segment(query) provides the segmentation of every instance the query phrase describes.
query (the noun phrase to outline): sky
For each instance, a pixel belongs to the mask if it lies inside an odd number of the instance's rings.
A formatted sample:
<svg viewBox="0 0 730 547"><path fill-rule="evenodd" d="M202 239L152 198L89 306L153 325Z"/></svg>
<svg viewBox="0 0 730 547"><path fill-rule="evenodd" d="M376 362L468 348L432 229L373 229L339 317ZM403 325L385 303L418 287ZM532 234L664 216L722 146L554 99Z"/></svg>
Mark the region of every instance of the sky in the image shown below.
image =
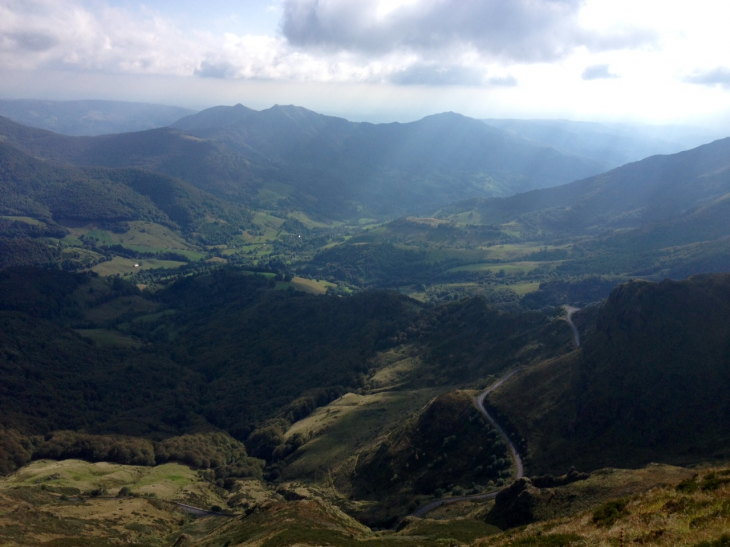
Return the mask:
<svg viewBox="0 0 730 547"><path fill-rule="evenodd" d="M277 104L293 104L358 121L410 121L436 112L453 111L477 118L545 118L697 125L722 130L730 125L730 34L726 29L730 13L730 1L726 0L149 0L0 0L0 99L102 99L152 102L200 109L215 105L241 103L258 110Z"/></svg>

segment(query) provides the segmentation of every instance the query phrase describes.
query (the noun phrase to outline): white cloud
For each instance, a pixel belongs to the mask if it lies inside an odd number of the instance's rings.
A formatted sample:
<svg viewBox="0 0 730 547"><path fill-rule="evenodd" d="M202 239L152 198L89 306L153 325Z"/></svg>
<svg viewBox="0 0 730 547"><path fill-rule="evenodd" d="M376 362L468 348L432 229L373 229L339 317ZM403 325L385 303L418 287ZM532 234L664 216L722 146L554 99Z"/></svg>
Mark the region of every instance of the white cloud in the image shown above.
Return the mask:
<svg viewBox="0 0 730 547"><path fill-rule="evenodd" d="M203 105L223 102L296 103L326 111L339 104L337 112L411 112L408 116L449 109L481 117L554 115L560 117L625 116L661 120L669 117L690 119L699 112L709 120L718 109L727 109L727 94L730 89L730 41L722 14L728 0L695 0L691 3L660 0L323 0L250 0L258 9L238 0L208 0L203 9L191 0L0 0L0 92L9 97L41 96L38 82L49 82L45 97L86 98L100 96L169 102L185 95L187 104ZM264 24L254 23L261 11L269 14ZM282 16L278 34L274 12Z"/></svg>
<svg viewBox="0 0 730 547"><path fill-rule="evenodd" d="M597 64L585 68L581 76L581 78L584 80L609 79L618 78L618 75L610 72L609 65L607 64Z"/></svg>
<svg viewBox="0 0 730 547"><path fill-rule="evenodd" d="M196 44L155 13L137 14L103 5L97 10L92 12L79 3L71 0L4 0L0 6L0 66L8 69L64 68L139 73L190 74L194 68Z"/></svg>
<svg viewBox="0 0 730 547"><path fill-rule="evenodd" d="M422 0L399 3L395 8L389 0L285 0L281 29L283 34L294 46L327 51L349 51L372 55L381 55L399 51L411 51L427 56L449 51L473 50L485 59L519 62L545 62L563 58L580 45L596 51L639 47L657 39L651 31L630 27L602 30L581 27L578 16L584 0L485 0L475 1L453 0Z"/></svg>
<svg viewBox="0 0 730 547"><path fill-rule="evenodd" d="M704 70L696 71L692 74L682 80L688 83L710 86L718 86L730 89L730 69L721 66L710 70Z"/></svg>
<svg viewBox="0 0 730 547"><path fill-rule="evenodd" d="M578 46L601 49L632 47L652 39L647 33L588 31L576 23L582 0L488 0L476 3L453 0L401 0L397 2L328 0L285 0L280 36L223 34L217 35L204 30L180 30L170 17L146 8L135 10L110 7L101 0L88 5L79 0L3 0L0 6L0 69L69 69L117 73L185 75L204 77L307 81L479 86L484 85L515 85L513 76L487 77L506 63L548 61L563 57Z"/></svg>

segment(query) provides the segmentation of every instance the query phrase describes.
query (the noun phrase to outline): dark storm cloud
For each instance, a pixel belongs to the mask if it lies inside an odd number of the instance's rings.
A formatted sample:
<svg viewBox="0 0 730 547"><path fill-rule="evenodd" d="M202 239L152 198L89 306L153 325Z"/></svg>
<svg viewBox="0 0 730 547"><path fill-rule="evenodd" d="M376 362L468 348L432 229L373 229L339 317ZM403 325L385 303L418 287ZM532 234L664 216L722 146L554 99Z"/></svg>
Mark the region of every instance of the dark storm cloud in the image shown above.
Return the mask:
<svg viewBox="0 0 730 547"><path fill-rule="evenodd" d="M49 50L58 43L58 38L44 33L29 31L15 32L5 34L4 38L8 39L14 44L15 48L26 51L35 52L41 52Z"/></svg>
<svg viewBox="0 0 730 547"><path fill-rule="evenodd" d="M593 65L586 68L583 72L581 76L583 80L609 79L616 78L619 76L610 72L608 64L600 64L598 65Z"/></svg>
<svg viewBox="0 0 730 547"><path fill-rule="evenodd" d="M706 71L698 71L691 75L684 78L684 81L688 83L710 86L720 86L726 88L730 88L730 69L723 67L718 67L714 69Z"/></svg>
<svg viewBox="0 0 730 547"><path fill-rule="evenodd" d="M407 50L424 53L466 46L495 57L524 62L550 61L562 57L581 44L593 50L617 49L643 45L656 39L652 33L640 30L624 29L602 34L592 33L580 27L577 17L584 0L425 0L400 6L388 13L378 13L379 3L375 0L284 0L281 32L293 46L351 51L379 55L400 50Z"/></svg>
<svg viewBox="0 0 730 547"><path fill-rule="evenodd" d="M484 84L484 73L481 71L461 66L443 66L424 64L416 64L410 66L404 70L396 72L390 77L391 83L402 85L448 85L471 86L478 86Z"/></svg>

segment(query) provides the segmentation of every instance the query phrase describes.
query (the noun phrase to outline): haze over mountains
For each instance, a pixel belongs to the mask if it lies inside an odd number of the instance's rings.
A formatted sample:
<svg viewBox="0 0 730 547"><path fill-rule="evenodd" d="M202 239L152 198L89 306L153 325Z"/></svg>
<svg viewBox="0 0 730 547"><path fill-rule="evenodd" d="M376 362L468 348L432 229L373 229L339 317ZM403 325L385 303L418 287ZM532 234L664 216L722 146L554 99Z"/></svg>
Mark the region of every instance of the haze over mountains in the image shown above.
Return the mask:
<svg viewBox="0 0 730 547"><path fill-rule="evenodd" d="M264 204L283 200L325 218L351 218L362 207L376 215L428 210L442 203L474 196L507 195L534 188L559 184L601 171L600 166L590 160L563 155L550 148L537 146L468 118L453 114L442 114L409 124L366 124L320 115L302 108L277 106L261 112L241 107L217 107L180 120L169 129L163 128L146 132L79 139L44 134L12 126L5 122L3 132L13 144L37 156L81 165L128 166L151 168L186 180L220 196L246 198L257 197Z"/></svg>
<svg viewBox="0 0 730 547"><path fill-rule="evenodd" d="M533 191L505 198L489 199L454 206L454 211L469 207L477 209L486 221L503 222L520 218L549 232L588 233L608 228L635 228L682 214L696 212L698 208L721 202L730 189L730 139L724 139L683 152L665 156L658 155L614 169L606 173L554 188Z"/></svg>
<svg viewBox="0 0 730 547"><path fill-rule="evenodd" d="M60 101L20 100L0 100L0 114L20 123L33 127L44 129L67 135L88 136L137 131L167 126L182 117L195 112L185 108L163 105L129 102L94 100Z"/></svg>
<svg viewBox="0 0 730 547"><path fill-rule="evenodd" d="M578 180L603 171L626 158L638 158L645 154L672 150L707 136L701 133L677 135L676 143L661 140L648 128L643 135L628 137L626 127L566 122L498 120L486 120L490 125L452 113L433 115L417 122L384 124L355 123L291 106L275 106L262 112L239 105L231 107L216 107L178 119L168 128L87 138L72 138L48 134L3 122L1 130L10 143L35 156L78 165L149 168L187 181L208 192L261 207L290 206L324 218L353 218L361 207L372 216L428 212L448 203L471 197L504 196ZM119 109L130 108L123 102Z"/></svg>
<svg viewBox="0 0 730 547"><path fill-rule="evenodd" d="M283 171L281 181L295 187L300 193L309 192L321 200L323 192L333 192L343 203L360 203L377 212L386 212L383 203L397 203L404 207L427 207L459 195L506 195L527 189L554 185L569 179L581 178L601 170L594 162L561 154L547 147L541 147L484 126L475 120L453 113L435 115L407 124L379 124L357 123L318 114L300 107L280 105L258 112L239 105L231 108L220 107L202 112L176 122L173 126L223 145L242 154L253 162L264 158ZM285 178L284 173L296 170L296 177Z"/></svg>
<svg viewBox="0 0 730 547"><path fill-rule="evenodd" d="M672 154L695 147L726 136L709 130L694 127L637 125L614 123L582 122L566 120L557 120L483 119L487 124L532 141L552 147L561 152L593 159L609 168L613 168L657 154Z"/></svg>

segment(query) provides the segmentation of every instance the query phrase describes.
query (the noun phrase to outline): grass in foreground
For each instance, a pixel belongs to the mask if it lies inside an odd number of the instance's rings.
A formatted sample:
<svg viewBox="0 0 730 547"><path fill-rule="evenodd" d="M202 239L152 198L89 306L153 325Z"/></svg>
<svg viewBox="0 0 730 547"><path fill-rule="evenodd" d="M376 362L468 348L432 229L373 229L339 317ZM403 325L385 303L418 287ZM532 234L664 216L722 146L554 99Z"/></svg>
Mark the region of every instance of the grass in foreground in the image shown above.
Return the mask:
<svg viewBox="0 0 730 547"><path fill-rule="evenodd" d="M659 484L649 490L606 501L573 517L561 518L540 522L479 541L477 545L494 546L520 546L557 545L605 547L623 545L645 545L668 546L685 545L695 547L721 547L730 544L727 534L730 529L730 469L708 469L680 482ZM646 475L651 474L653 465L646 469ZM655 466L658 471L669 466Z"/></svg>
<svg viewBox="0 0 730 547"><path fill-rule="evenodd" d="M214 486L200 479L197 472L178 464L167 464L154 467L144 467L70 460L61 461L39 460L0 480L0 545L7 546L91 547L130 544L149 546L172 545L183 531L191 538L205 537L221 524L221 518L211 517L197 521L170 501L177 501L204 508L214 505L225 506L225 500ZM117 496L123 487L129 495Z"/></svg>

